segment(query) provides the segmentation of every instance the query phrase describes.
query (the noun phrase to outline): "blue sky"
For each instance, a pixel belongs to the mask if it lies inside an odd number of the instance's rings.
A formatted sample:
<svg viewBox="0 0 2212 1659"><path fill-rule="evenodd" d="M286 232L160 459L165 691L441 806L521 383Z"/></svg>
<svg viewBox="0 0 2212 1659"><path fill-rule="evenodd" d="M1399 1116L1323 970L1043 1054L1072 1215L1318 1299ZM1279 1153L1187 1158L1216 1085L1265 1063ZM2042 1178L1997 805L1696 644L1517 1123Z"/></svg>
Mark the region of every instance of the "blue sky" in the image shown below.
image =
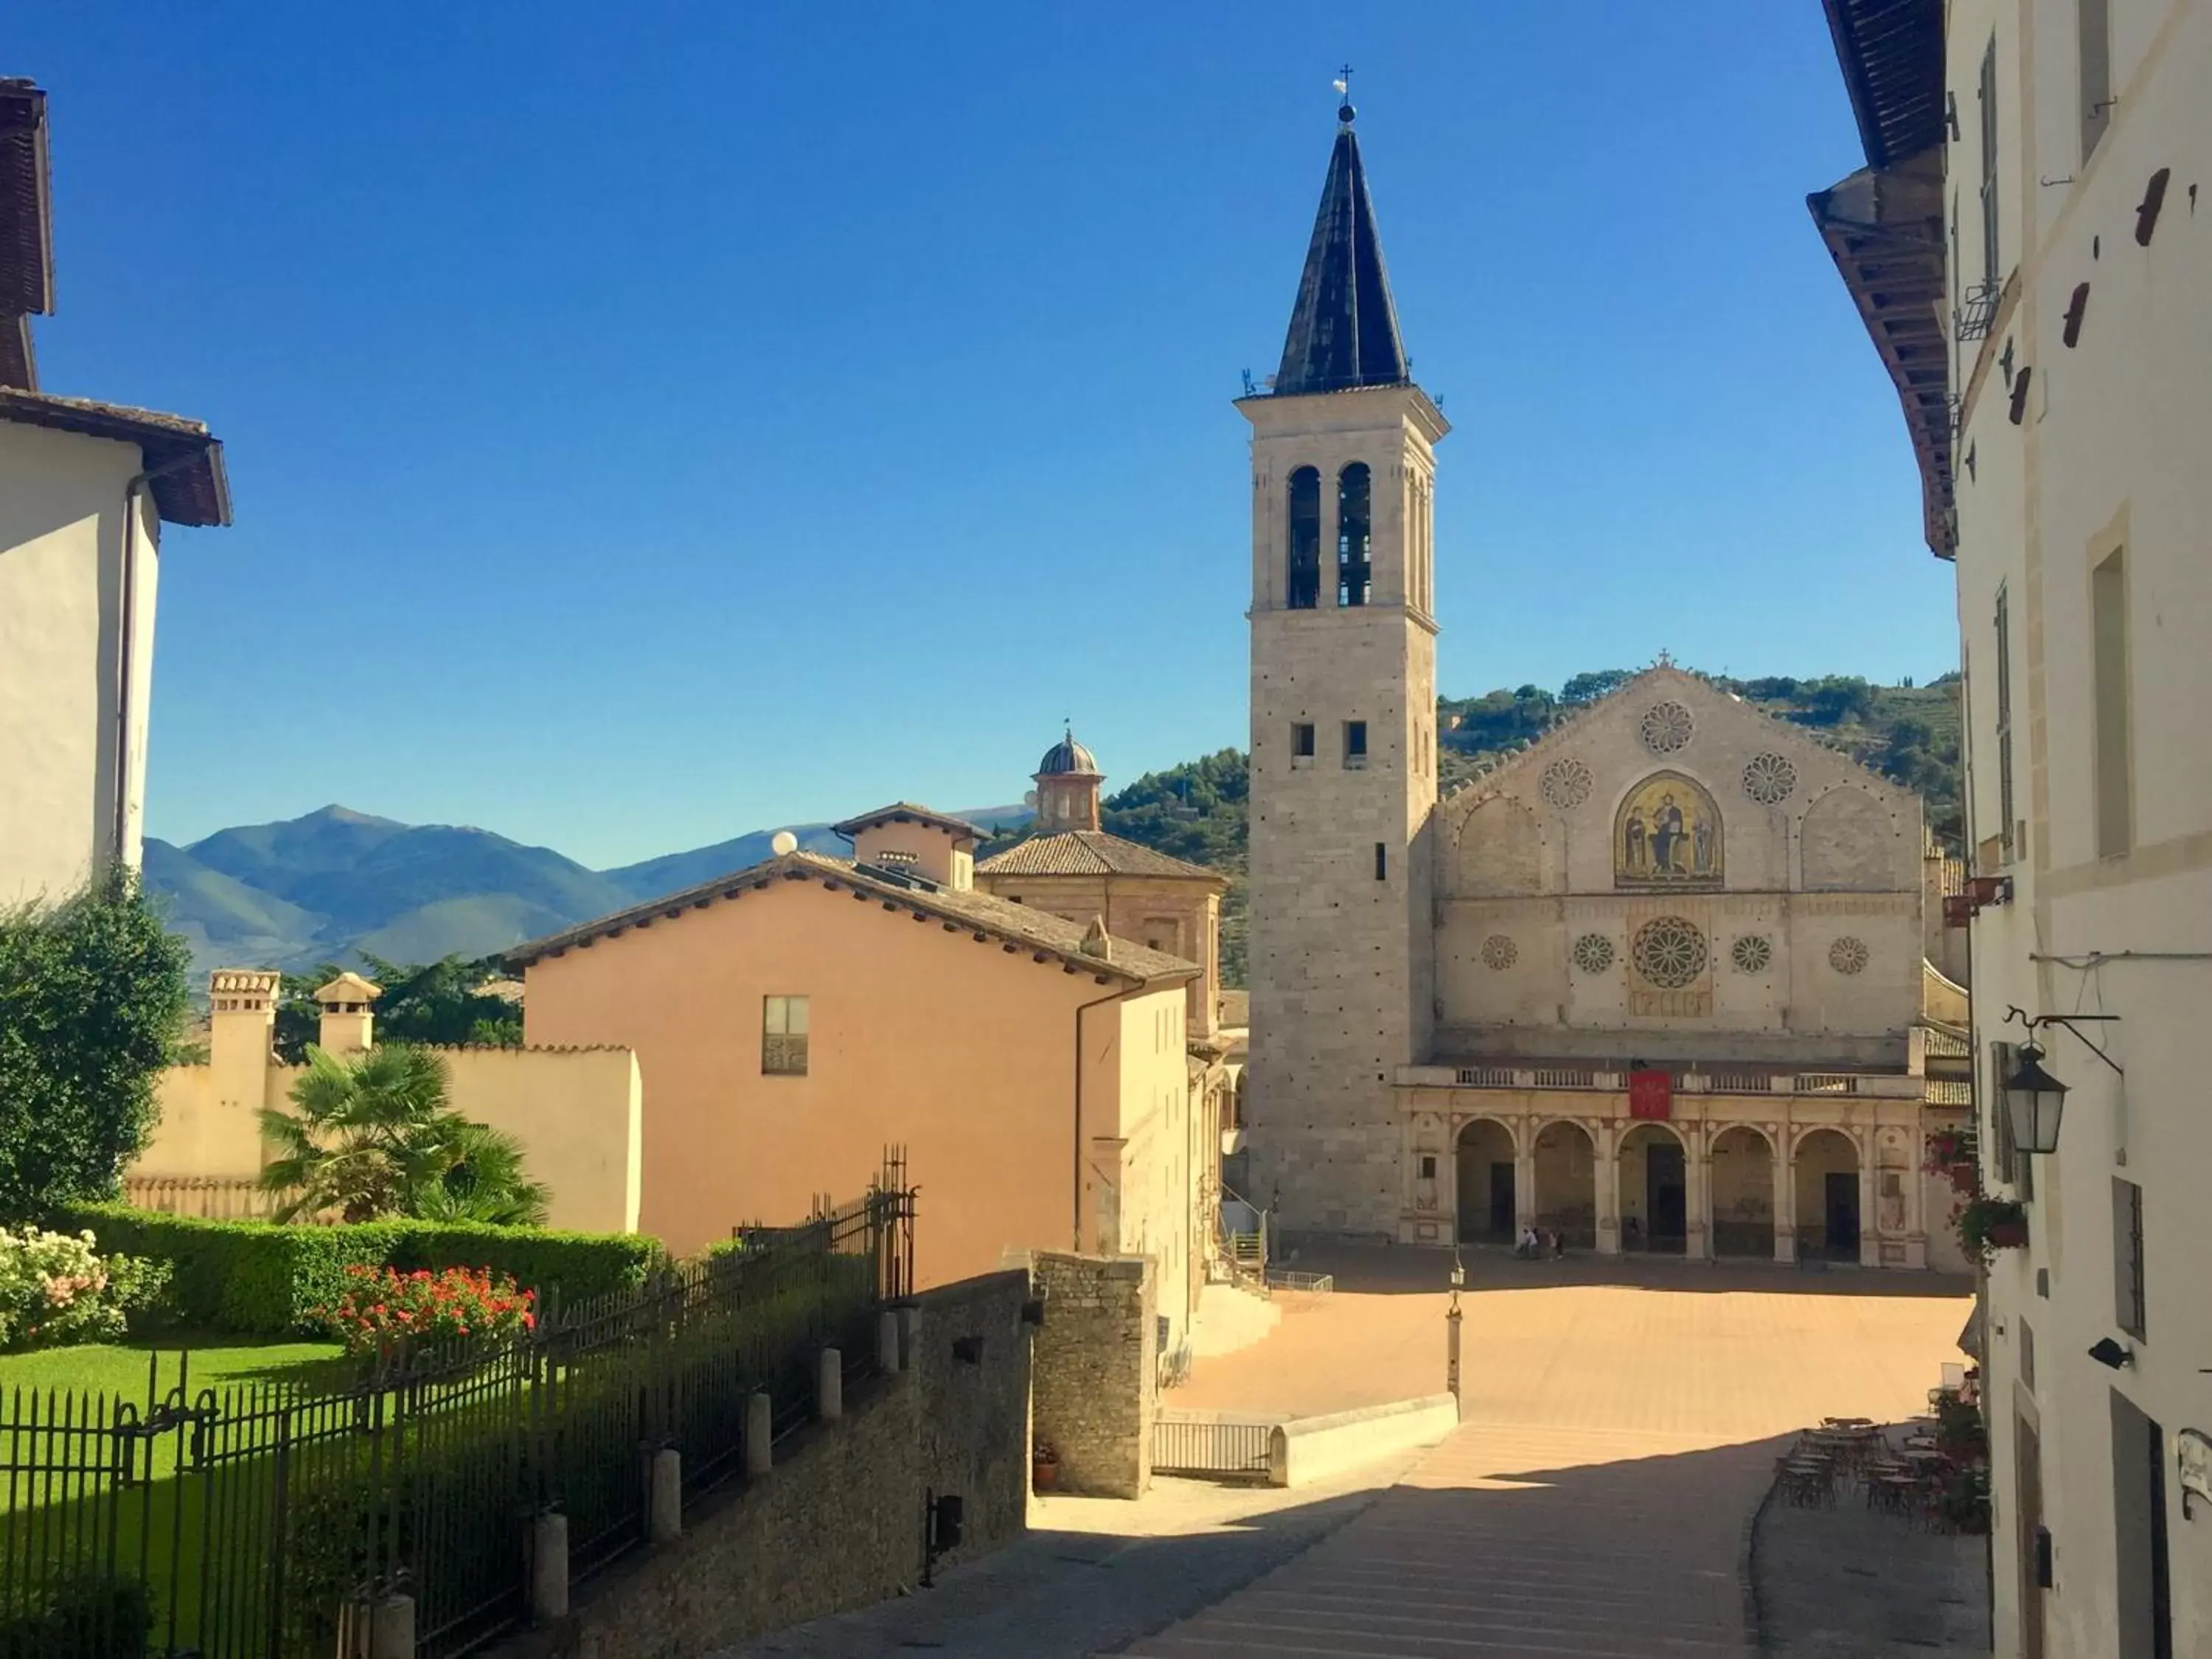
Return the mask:
<svg viewBox="0 0 2212 1659"><path fill-rule="evenodd" d="M1895 400L1802 204L1863 159L1815 0L1736 0L1697 7L1520 0L1352 7L1271 0L1127 3L95 7L37 0L11 14L5 64L51 92L60 312L38 326L46 387L198 416L227 441L238 524L165 539L149 813L152 833L179 840L337 802L407 820L477 823L605 866L906 795L949 807L1016 799L1065 714L1118 779L1244 739L1248 484L1238 372L1274 368L1328 156L1337 64L1352 62L1362 139L1408 349L1456 428L1439 453L1440 686L1455 696L1674 656L1729 672L1932 677L1956 662L1949 573L1922 545L1913 464Z"/></svg>

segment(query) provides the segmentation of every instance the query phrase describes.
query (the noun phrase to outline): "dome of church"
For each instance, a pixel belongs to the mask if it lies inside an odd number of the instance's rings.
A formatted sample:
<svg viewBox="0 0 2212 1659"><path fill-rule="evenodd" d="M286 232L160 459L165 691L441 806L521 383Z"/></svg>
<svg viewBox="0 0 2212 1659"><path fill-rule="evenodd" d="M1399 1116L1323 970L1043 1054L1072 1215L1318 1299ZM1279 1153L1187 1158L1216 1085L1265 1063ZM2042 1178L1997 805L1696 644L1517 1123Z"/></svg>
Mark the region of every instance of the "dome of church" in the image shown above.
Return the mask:
<svg viewBox="0 0 2212 1659"><path fill-rule="evenodd" d="M1091 750L1073 739L1071 729L1060 742L1046 751L1037 769L1036 776L1078 774L1096 775L1100 771Z"/></svg>

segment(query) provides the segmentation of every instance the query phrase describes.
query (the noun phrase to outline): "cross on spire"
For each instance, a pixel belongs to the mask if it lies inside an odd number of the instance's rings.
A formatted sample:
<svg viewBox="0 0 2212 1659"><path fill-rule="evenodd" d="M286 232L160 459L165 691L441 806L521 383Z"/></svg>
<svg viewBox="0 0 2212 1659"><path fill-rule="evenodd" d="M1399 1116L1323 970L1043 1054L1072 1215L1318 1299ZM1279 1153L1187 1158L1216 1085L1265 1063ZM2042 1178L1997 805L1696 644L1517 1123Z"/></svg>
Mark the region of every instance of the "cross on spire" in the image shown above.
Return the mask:
<svg viewBox="0 0 2212 1659"><path fill-rule="evenodd" d="M1339 76L1333 84L1340 99L1339 115L1340 121L1348 125L1353 118L1355 112L1350 98L1350 82L1354 71L1348 63L1341 67Z"/></svg>

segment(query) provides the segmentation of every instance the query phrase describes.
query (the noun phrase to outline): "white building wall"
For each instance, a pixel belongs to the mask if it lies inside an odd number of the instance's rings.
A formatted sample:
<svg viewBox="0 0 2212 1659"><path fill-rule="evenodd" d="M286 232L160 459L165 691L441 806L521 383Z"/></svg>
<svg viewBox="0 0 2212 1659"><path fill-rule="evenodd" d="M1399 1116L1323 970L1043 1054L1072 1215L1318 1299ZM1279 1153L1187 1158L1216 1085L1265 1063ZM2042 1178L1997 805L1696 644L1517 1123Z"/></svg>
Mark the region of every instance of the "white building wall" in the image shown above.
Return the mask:
<svg viewBox="0 0 2212 1659"><path fill-rule="evenodd" d="M122 530L125 490L143 464L137 446L11 423L0 424L0 905L65 896L114 852L117 793L125 800L123 855L135 867L139 857L158 556L158 523L143 490L139 493L133 565L129 742L118 764L118 643L125 618Z"/></svg>
<svg viewBox="0 0 2212 1659"><path fill-rule="evenodd" d="M2174 1443L2183 1429L2212 1431L2203 1368L2212 1346L2203 1188L2212 1165L2212 1116L2203 1109L2201 1026L2212 998L2212 659L2203 638L2212 613L2212 477L2204 463L2212 401L2212 205L2190 199L2212 179L2212 7L2199 0L2109 0L2112 110L2092 153L2084 156L2076 5L2045 0L1956 0L1949 9L1948 77L1962 135L1948 149L1946 198L1958 198L1958 278L1972 283L1982 272L1978 75L1990 40L1996 40L2001 222L1998 266L2011 285L1988 340L1957 347L1960 617L1969 687L1970 809L1978 870L2013 878L2011 902L1983 909L1973 927L1975 1035L1986 1075L1990 1043L2021 1036L2006 1011L2118 1015L2080 1029L2126 1069L2124 1082L2063 1029L2041 1033L2050 1069L2072 1087L2058 1152L2033 1160L2029 1247L2000 1253L1989 1274L1986 1388L1994 1470L1996 1654L2045 1653L2057 1659L2148 1653L2149 1577L2124 1571L2154 1533L2152 1512L2128 1513L2138 1462L2113 1431L2117 1394L2162 1430L2161 1498L2175 1655L2212 1653L2212 1518L2184 1518ZM2118 549L2124 557L2133 825L2125 850L2100 847L2089 572ZM2140 1338L2118 1328L2114 1181L2142 1188L2147 1320ZM2000 832L1996 607L2001 590L2008 602L2015 835L2008 848ZM2038 1588L2022 1459L2038 1441L2043 1522L2052 1534L2053 1583ZM2172 170L2148 246L2137 235L2142 207L2159 169ZM2132 1351L2124 1369L2106 1369L2087 1352L2108 1337ZM2064 319L2080 283L2089 286L2076 343L2063 343ZM2011 395L2019 374L2030 375L2017 424ZM1996 1145L1984 1090L1982 1146Z"/></svg>

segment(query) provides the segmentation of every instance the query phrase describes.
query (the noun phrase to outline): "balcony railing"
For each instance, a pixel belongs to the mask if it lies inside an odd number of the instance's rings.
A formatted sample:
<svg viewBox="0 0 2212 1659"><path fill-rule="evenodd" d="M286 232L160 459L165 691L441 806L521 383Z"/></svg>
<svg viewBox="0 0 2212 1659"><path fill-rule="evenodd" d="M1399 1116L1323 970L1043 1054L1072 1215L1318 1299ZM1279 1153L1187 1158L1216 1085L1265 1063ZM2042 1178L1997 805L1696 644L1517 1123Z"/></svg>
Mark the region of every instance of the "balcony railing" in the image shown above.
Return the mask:
<svg viewBox="0 0 2212 1659"><path fill-rule="evenodd" d="M1789 1073L1703 1072L1686 1070L1674 1072L1674 1091L1684 1094L1767 1095L1906 1098L1935 1097L1925 1079L1900 1073ZM1627 1089L1626 1072L1598 1068L1491 1065L1466 1066L1407 1066L1400 1068L1396 1079L1401 1085L1524 1091L1556 1090L1619 1091Z"/></svg>

